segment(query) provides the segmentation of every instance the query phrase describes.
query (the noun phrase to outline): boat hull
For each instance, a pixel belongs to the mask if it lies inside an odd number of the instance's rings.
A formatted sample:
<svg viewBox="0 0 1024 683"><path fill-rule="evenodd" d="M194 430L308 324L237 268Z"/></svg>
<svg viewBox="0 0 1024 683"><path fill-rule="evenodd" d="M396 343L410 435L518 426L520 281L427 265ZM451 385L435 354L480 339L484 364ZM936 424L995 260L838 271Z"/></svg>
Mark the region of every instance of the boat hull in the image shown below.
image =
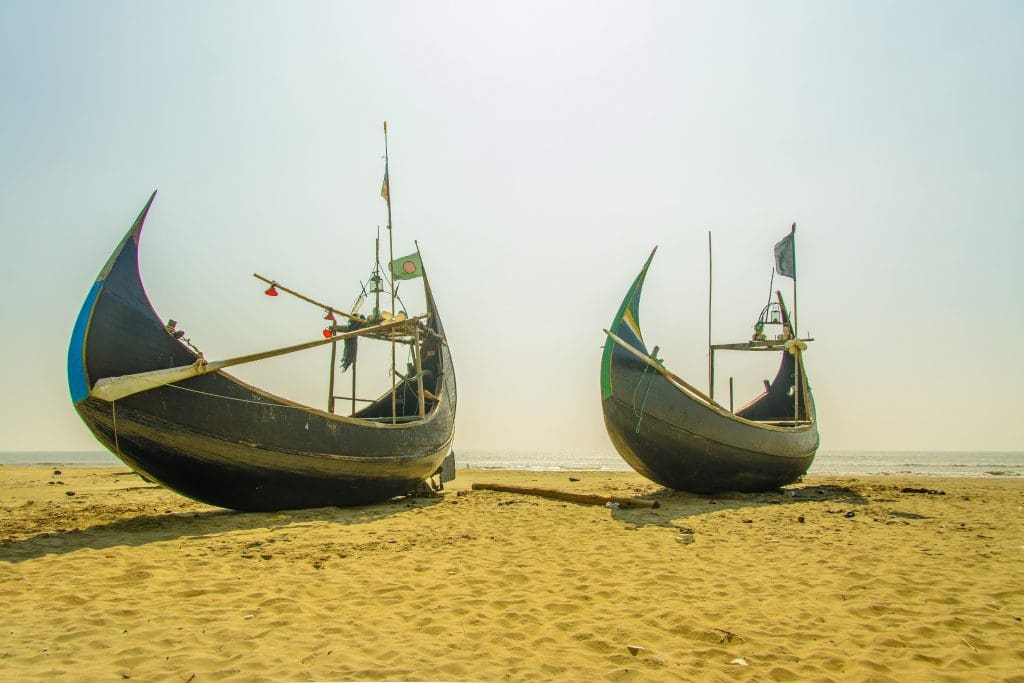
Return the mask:
<svg viewBox="0 0 1024 683"><path fill-rule="evenodd" d="M341 507L373 503L407 493L436 472L451 447L450 442L442 442L439 448L428 450L416 458L356 455L348 455L338 452L305 452L268 448L196 432L121 405L125 398L113 405L97 399L88 399L76 406L80 416L100 442L130 467L149 479L190 498L216 506L245 511L264 511L331 506ZM344 440L349 451L366 453L368 449L359 447L352 437Z"/></svg>
<svg viewBox="0 0 1024 683"><path fill-rule="evenodd" d="M802 366L793 355L784 352L776 378L762 397L734 414L674 380L647 352L639 327L639 299L650 258L625 298L613 326L619 344L609 335L602 360L602 407L607 433L620 456L641 475L668 488L698 493L743 492L769 490L800 480L812 463L819 443L812 395ZM794 389L802 398L794 413Z"/></svg>
<svg viewBox="0 0 1024 683"><path fill-rule="evenodd" d="M676 418L646 414L639 420L631 403L612 397L603 402L604 421L609 437L620 456L636 471L650 480L672 489L700 493L735 491L745 492L769 490L797 481L804 475L814 460L817 443L817 433L805 433L802 438L768 437L755 431L750 435L732 434L743 446L724 440L720 433L714 436L698 431L700 425L691 425L683 410L677 410Z"/></svg>
<svg viewBox="0 0 1024 683"><path fill-rule="evenodd" d="M379 418L363 419L335 415L288 401L242 382L221 370L108 402L88 395L89 389L97 379L188 365L198 356L170 334L149 303L138 271L138 238L152 198L101 273L82 308L69 351L68 373L74 408L97 439L128 466L148 478L195 500L230 509L256 511L368 504L404 494L438 472L453 443L456 398L454 375L444 333L429 291L430 324L437 340L426 363L431 371L433 393L439 397L425 417L392 424ZM398 413L411 415L415 401L401 401Z"/></svg>

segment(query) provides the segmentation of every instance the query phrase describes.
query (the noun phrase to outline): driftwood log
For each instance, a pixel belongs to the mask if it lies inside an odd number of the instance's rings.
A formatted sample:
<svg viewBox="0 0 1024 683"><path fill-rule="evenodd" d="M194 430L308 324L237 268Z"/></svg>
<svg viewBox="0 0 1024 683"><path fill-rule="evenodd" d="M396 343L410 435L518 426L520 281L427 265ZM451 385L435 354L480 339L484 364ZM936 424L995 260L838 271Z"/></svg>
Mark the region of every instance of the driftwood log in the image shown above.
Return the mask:
<svg viewBox="0 0 1024 683"><path fill-rule="evenodd" d="M611 503L617 504L621 508L660 508L660 502L652 500L599 495L595 494L577 493L545 488L516 486L512 485L485 483L473 483L472 490L487 490L530 495L585 504L604 505Z"/></svg>

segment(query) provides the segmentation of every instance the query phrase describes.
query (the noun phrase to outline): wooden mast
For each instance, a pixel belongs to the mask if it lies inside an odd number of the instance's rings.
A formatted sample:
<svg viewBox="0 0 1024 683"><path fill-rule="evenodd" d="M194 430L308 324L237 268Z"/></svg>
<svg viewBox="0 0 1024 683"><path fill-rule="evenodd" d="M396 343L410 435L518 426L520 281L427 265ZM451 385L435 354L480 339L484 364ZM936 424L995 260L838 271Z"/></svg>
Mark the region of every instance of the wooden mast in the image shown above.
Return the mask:
<svg viewBox="0 0 1024 683"><path fill-rule="evenodd" d="M417 379L418 407L418 411L421 418L425 416L425 400L423 382L423 373L421 357L421 342L418 324L414 329L414 337L415 341L413 346L414 352L415 367Z"/></svg>
<svg viewBox="0 0 1024 683"><path fill-rule="evenodd" d="M353 360L351 367L352 373L351 405L351 415L356 414L356 405L357 397L356 390L357 392L356 383L357 361Z"/></svg>
<svg viewBox="0 0 1024 683"><path fill-rule="evenodd" d="M791 227L791 241L793 264L793 306L792 335L794 340L799 340L797 324L797 276L795 236L796 223L794 222ZM799 406L801 362L801 356L797 347L794 362L794 427L799 419Z"/></svg>
<svg viewBox="0 0 1024 683"><path fill-rule="evenodd" d="M791 228L791 241L793 260L793 305L794 303L792 332L794 338L798 338L797 315L797 277L795 235L796 223L794 222Z"/></svg>
<svg viewBox="0 0 1024 683"><path fill-rule="evenodd" d="M413 347L415 365L417 380L418 405L419 415L421 418L425 416L425 399L423 381L422 359L421 355L422 351L421 341L419 329L419 324L414 329L414 340ZM422 257L419 251L418 241L414 241L417 253L420 257L420 264L422 269ZM423 269L423 276L425 282L426 280L425 269Z"/></svg>
<svg viewBox="0 0 1024 683"><path fill-rule="evenodd" d="M389 242L389 270L394 260L393 251L392 215L390 195L389 163L388 156L387 122L384 120L385 163L384 196L387 205L388 221L387 225ZM396 382L396 348L393 329L391 335L391 369L392 389L391 393L392 415L392 424L395 424L397 415L396 398L397 387ZM391 299L391 313L394 320L396 316L395 307L395 291L394 272L389 272L389 276Z"/></svg>
<svg viewBox="0 0 1024 683"><path fill-rule="evenodd" d="M713 400L714 394L714 349L711 342L712 328L712 241L711 232L709 229L708 234L708 246L709 264L708 279L709 283L708 292L708 338L709 360L709 390L708 394Z"/></svg>
<svg viewBox="0 0 1024 683"><path fill-rule="evenodd" d="M799 405L801 362L800 350L798 346L794 358L793 390L794 398L794 427L799 420ZM791 338L795 343L799 343L800 339L795 333L795 321L789 314L781 294L781 291L777 290L776 292L784 324L789 324L791 332Z"/></svg>
<svg viewBox="0 0 1024 683"><path fill-rule="evenodd" d="M337 352L337 341L332 339L330 361L329 385L328 408L328 412L333 414L335 403L335 368ZM333 331L334 324L333 322L331 331L333 336Z"/></svg>
<svg viewBox="0 0 1024 683"><path fill-rule="evenodd" d="M379 256L380 247L379 224L377 227L377 235L375 243L375 281L374 285L375 293L374 317L377 318L380 314L380 261L380 254Z"/></svg>

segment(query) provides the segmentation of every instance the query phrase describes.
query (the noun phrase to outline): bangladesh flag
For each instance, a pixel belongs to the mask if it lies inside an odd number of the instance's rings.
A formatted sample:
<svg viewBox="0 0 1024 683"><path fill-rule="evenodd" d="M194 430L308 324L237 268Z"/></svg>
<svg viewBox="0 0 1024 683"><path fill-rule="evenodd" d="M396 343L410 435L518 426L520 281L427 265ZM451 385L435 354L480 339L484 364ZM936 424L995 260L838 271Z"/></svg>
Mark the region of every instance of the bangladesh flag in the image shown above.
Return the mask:
<svg viewBox="0 0 1024 683"><path fill-rule="evenodd" d="M417 278L423 276L423 268L419 252L416 252L407 256L396 259L390 263L390 271L396 280L405 280Z"/></svg>

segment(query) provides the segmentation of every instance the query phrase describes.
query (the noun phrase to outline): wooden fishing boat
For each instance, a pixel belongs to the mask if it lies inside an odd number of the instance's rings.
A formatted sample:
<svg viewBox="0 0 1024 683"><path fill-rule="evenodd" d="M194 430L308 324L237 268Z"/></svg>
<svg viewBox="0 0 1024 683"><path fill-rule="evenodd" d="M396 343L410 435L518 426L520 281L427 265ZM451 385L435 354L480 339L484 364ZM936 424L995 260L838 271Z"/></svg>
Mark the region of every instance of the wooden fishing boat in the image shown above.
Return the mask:
<svg viewBox="0 0 1024 683"><path fill-rule="evenodd" d="M648 352L640 330L639 303L644 281L654 255L653 251L628 291L607 334L601 365L602 406L606 428L618 454L640 474L668 488L699 493L770 490L801 479L812 463L819 441L813 399L800 355L809 340L797 338L780 293L777 302L764 307L751 342L710 345L711 395L706 394L665 368L657 357L658 347ZM773 382L765 381L765 392L736 412L713 400L714 352L722 350L781 352L781 363ZM784 332L769 340L762 330L775 322Z"/></svg>
<svg viewBox="0 0 1024 683"><path fill-rule="evenodd" d="M409 492L436 476L442 482L455 476L452 449L456 403L455 376L445 334L432 292L423 272L426 314L411 318L383 315L377 306L367 318L324 305L328 317L344 316L346 325L330 324L323 339L250 356L209 362L183 338L174 321L163 323L151 306L139 275L138 245L143 224L153 202L152 196L91 287L76 323L69 348L68 373L73 406L97 439L121 460L147 478L198 501L236 510L253 511L368 504ZM315 409L273 395L227 374L221 368L325 344L332 345L331 389L328 410ZM357 339L380 339L397 346L410 349L415 371L403 374L393 369L392 389L349 415L334 414L334 366L336 346ZM284 288L273 282L268 294Z"/></svg>

